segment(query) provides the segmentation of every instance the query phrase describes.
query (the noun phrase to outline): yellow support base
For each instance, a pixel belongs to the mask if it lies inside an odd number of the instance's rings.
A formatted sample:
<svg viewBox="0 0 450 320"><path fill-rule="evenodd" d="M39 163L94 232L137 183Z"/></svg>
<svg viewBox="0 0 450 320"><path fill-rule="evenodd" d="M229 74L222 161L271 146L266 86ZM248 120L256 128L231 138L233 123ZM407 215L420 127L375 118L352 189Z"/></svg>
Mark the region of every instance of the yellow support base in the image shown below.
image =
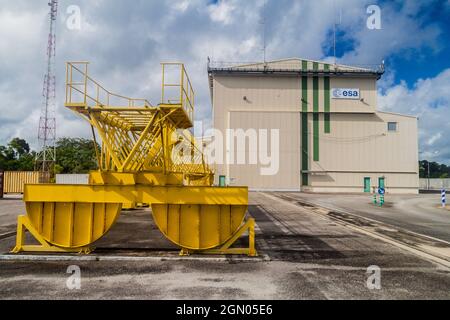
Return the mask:
<svg viewBox="0 0 450 320"><path fill-rule="evenodd" d="M27 217L22 215L18 217L17 233L16 240L16 245L10 253L31 252L58 252L86 254L92 253L93 249L89 247L71 248L63 248L54 246L48 243L37 231L32 225ZM41 245L26 245L25 240L26 230L28 230L33 236Z"/></svg>
<svg viewBox="0 0 450 320"><path fill-rule="evenodd" d="M215 249L203 250L199 251L183 248L180 252L180 256L188 256L192 254L200 254L223 255L231 255L229 254L238 255L247 255L251 257L255 257L258 256L257 252L255 248L255 221L252 217L242 226L238 230L228 241L219 248ZM230 248L247 230L248 232L249 244L249 248Z"/></svg>

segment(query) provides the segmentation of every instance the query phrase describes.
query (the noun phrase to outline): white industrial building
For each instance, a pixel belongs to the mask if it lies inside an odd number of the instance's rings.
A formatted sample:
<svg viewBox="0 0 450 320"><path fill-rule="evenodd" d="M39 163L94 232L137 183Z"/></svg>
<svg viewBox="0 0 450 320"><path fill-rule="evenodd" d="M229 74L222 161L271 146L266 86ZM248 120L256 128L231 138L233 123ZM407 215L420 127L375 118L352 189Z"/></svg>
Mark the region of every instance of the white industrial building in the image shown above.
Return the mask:
<svg viewBox="0 0 450 320"><path fill-rule="evenodd" d="M227 129L241 129L245 132L266 130L279 132L279 168L275 174L265 175L261 173L266 164L248 161L244 164L235 160L236 155L250 160L260 145L251 145L248 138L244 154L231 150L229 145L224 144L225 162L216 164L216 177L225 176L231 185L247 185L252 190L328 192L372 192L376 186L384 186L387 193L417 193L419 188L418 163L418 118L410 116L377 111L377 82L384 72L384 67L371 68L353 67L300 59L288 59L271 62L243 65L224 65L211 63L208 68L209 79L213 109L213 121L215 129L226 136ZM266 149L271 150L271 142Z"/></svg>

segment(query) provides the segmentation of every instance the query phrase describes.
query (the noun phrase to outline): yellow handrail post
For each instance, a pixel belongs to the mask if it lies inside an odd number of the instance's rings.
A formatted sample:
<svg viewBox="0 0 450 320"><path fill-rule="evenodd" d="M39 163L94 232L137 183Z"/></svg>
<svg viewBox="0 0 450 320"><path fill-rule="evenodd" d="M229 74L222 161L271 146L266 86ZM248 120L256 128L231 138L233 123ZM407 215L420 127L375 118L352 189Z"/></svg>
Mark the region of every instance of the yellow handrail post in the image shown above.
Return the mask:
<svg viewBox="0 0 450 320"><path fill-rule="evenodd" d="M84 86L84 103L87 104L87 90L88 74L88 64L86 61L85 65Z"/></svg>
<svg viewBox="0 0 450 320"><path fill-rule="evenodd" d="M185 66L181 65L180 72L181 77L180 84L180 102L181 106L183 109L185 108L184 103L184 97L183 93L184 87L184 67Z"/></svg>
<svg viewBox="0 0 450 320"><path fill-rule="evenodd" d="M162 86L161 99L161 103L164 103L165 101L165 64L162 64Z"/></svg>
<svg viewBox="0 0 450 320"><path fill-rule="evenodd" d="M72 91L73 75L73 66L74 65L70 64L70 96L69 98L71 103L72 101Z"/></svg>

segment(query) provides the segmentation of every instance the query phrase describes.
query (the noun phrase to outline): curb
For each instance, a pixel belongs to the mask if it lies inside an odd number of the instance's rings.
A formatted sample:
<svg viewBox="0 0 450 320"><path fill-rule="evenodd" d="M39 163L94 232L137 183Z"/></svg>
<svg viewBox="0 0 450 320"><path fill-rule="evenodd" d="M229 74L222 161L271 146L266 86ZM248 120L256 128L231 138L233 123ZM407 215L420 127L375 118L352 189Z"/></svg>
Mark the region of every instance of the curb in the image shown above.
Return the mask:
<svg viewBox="0 0 450 320"><path fill-rule="evenodd" d="M144 257L122 256L89 255L63 255L59 256L55 255L28 255L4 254L0 256L0 261L28 261L49 262L82 261L80 262L89 261L95 261L99 262L103 261L116 262L153 262L176 261L196 261L219 262L263 262L270 261L269 255L263 254L257 257L235 257L231 256L227 257L193 256L182 257L178 256L166 256L168 257L160 256L148 256Z"/></svg>

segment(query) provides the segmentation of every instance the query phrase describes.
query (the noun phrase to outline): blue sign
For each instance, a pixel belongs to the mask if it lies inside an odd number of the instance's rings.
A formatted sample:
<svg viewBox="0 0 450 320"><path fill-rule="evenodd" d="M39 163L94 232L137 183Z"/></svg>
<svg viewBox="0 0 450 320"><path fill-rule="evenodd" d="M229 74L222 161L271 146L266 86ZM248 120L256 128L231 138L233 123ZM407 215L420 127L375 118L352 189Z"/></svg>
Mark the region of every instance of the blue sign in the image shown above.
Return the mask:
<svg viewBox="0 0 450 320"><path fill-rule="evenodd" d="M378 188L378 192L380 195L384 195L385 193L385 189L383 188Z"/></svg>

